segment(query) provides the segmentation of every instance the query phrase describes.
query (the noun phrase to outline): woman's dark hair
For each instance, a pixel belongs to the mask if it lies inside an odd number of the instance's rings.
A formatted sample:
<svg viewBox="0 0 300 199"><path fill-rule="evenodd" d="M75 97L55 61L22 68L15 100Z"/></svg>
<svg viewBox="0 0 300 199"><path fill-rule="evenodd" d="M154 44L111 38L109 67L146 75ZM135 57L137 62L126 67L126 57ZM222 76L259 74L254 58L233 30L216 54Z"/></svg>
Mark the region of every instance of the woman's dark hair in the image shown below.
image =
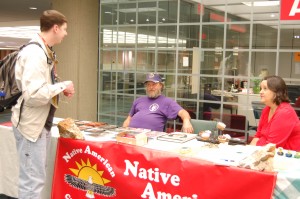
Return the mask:
<svg viewBox="0 0 300 199"><path fill-rule="evenodd" d="M61 13L55 10L45 10L40 18L40 29L42 32L50 30L54 25L58 25L59 27L63 25L65 23L67 23L67 20L65 16Z"/></svg>
<svg viewBox="0 0 300 199"><path fill-rule="evenodd" d="M277 105L278 105L283 102L290 102L287 91L287 87L284 80L280 77L278 76L268 76L263 79L267 81L267 85L269 89L275 93L275 97L273 101Z"/></svg>

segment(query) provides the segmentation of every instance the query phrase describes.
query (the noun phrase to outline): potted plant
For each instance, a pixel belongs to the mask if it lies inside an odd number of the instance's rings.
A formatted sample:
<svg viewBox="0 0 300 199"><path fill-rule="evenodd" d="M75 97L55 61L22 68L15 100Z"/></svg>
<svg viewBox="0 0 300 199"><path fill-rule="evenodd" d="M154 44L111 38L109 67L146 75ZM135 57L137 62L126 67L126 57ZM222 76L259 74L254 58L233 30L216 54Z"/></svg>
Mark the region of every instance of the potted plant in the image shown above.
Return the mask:
<svg viewBox="0 0 300 199"><path fill-rule="evenodd" d="M261 79L252 79L253 84L254 82L253 89L253 93L255 94L259 94L260 90L260 85Z"/></svg>

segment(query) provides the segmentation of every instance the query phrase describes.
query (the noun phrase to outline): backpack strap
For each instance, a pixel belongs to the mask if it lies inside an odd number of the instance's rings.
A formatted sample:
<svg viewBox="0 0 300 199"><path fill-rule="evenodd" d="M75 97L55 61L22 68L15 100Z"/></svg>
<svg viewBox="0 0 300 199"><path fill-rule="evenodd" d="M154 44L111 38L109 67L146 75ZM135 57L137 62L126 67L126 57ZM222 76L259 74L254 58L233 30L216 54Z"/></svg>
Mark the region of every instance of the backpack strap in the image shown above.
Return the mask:
<svg viewBox="0 0 300 199"><path fill-rule="evenodd" d="M19 52L20 51L25 47L31 44L35 44L37 45L42 49L46 56L47 60L47 64L51 64L52 64L52 60L48 58L47 54L46 53L42 47L40 43L36 42L30 42L28 43L23 45L19 48ZM19 118L16 128L17 128L20 122L22 110L24 104L24 100L23 98L20 106L20 109ZM49 59L51 62L49 63Z"/></svg>
<svg viewBox="0 0 300 199"><path fill-rule="evenodd" d="M47 60L47 64L52 64L52 60L49 58L47 54L44 50L40 43L36 42L32 41L34 42L30 42L21 46L19 49L20 52L24 47L25 47L32 44L38 45L43 51L46 56Z"/></svg>

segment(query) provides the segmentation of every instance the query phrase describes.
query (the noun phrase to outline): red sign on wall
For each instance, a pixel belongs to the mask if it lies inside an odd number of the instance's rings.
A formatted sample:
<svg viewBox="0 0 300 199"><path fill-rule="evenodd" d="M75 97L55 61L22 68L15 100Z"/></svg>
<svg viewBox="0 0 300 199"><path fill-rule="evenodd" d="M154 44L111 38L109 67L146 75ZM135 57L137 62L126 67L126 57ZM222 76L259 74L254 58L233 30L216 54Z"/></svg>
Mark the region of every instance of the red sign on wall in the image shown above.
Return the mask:
<svg viewBox="0 0 300 199"><path fill-rule="evenodd" d="M280 20L300 20L300 0L281 0L281 13Z"/></svg>

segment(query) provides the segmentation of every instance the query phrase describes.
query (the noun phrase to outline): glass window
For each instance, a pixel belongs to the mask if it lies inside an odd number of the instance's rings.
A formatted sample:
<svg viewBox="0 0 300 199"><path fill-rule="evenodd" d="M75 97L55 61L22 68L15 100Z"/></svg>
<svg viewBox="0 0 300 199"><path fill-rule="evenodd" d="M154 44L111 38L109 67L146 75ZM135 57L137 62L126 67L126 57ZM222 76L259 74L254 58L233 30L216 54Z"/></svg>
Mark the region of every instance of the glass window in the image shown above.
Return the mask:
<svg viewBox="0 0 300 199"><path fill-rule="evenodd" d="M101 54L100 57L100 66L102 70L111 70L116 69L116 65L117 61L116 51L114 50L101 50L100 53Z"/></svg>
<svg viewBox="0 0 300 199"><path fill-rule="evenodd" d="M200 13L202 16L202 22L211 22L222 23L226 21L225 16L224 7L226 2L225 0L221 0L217 2L216 1L206 0L202 0L203 4L201 4L199 5L200 9L199 8ZM221 9L217 9L221 7Z"/></svg>
<svg viewBox="0 0 300 199"><path fill-rule="evenodd" d="M279 61L278 72L282 78L298 78L299 80L300 70L300 53L298 52L280 52L279 55Z"/></svg>
<svg viewBox="0 0 300 199"><path fill-rule="evenodd" d="M118 100L117 107L117 115L119 116L123 116L124 120L123 118L124 121L126 117L127 117L132 105L133 101L134 101L134 97L132 96L117 95L117 102Z"/></svg>
<svg viewBox="0 0 300 199"><path fill-rule="evenodd" d="M176 52L171 50L160 50L158 51L157 52L157 70L161 72L170 72L174 73L176 68Z"/></svg>
<svg viewBox="0 0 300 199"><path fill-rule="evenodd" d="M277 25L270 23L266 24L253 24L253 28L252 47L254 49L276 49L277 47L277 43L278 27Z"/></svg>
<svg viewBox="0 0 300 199"><path fill-rule="evenodd" d="M102 4L101 7L101 24L104 25L116 25L118 21L117 20L117 16L118 12L116 11L117 9L117 4Z"/></svg>
<svg viewBox="0 0 300 199"><path fill-rule="evenodd" d="M251 71L254 77L258 77L261 73L262 70L267 72L266 73L269 75L275 75L276 73L276 52L252 52Z"/></svg>
<svg viewBox="0 0 300 199"><path fill-rule="evenodd" d="M137 10L136 3L121 3L120 2L118 11L119 15L119 24L122 25L136 24L136 18Z"/></svg>
<svg viewBox="0 0 300 199"><path fill-rule="evenodd" d="M127 70L125 71L131 70L135 70L136 64L135 53L136 52L129 49L130 50L119 50L118 53L118 63L117 70Z"/></svg>
<svg viewBox="0 0 300 199"><path fill-rule="evenodd" d="M114 48L117 46L117 42L118 30L117 32L116 28L108 27L102 27L100 33L100 44L102 48Z"/></svg>
<svg viewBox="0 0 300 199"><path fill-rule="evenodd" d="M267 24L273 21L276 22L278 22L280 16L279 14L280 10L279 1L273 1L273 3L279 3L272 6L252 6L253 10L253 16L252 14L253 20L253 21L258 22L258 21L262 24ZM255 3L259 3L258 1ZM272 3L271 1L270 3Z"/></svg>
<svg viewBox="0 0 300 199"><path fill-rule="evenodd" d="M202 28L201 40L202 42L201 47L204 48L214 48L219 50L223 48L224 38L224 25L222 24L214 24L212 25L203 25Z"/></svg>
<svg viewBox="0 0 300 199"><path fill-rule="evenodd" d="M135 86L135 80L134 75L133 73L123 72L117 72L116 85L118 94L119 93L134 94L136 89Z"/></svg>
<svg viewBox="0 0 300 199"><path fill-rule="evenodd" d="M248 24L233 24L233 23L227 25L227 30L226 49L241 48L249 48L250 34L250 25Z"/></svg>
<svg viewBox="0 0 300 199"><path fill-rule="evenodd" d="M191 76L182 75L178 75L177 80L177 98L192 99L197 99L197 92L193 92L190 80L191 82Z"/></svg>
<svg viewBox="0 0 300 199"><path fill-rule="evenodd" d="M285 25L281 25L280 36L280 48L283 49L299 49L300 47L300 26L295 24L283 24Z"/></svg>
<svg viewBox="0 0 300 199"><path fill-rule="evenodd" d="M155 0L154 2L146 2L138 3L138 24L156 24L156 12L162 10L158 8L157 8Z"/></svg>
<svg viewBox="0 0 300 199"><path fill-rule="evenodd" d="M110 72L106 72L102 71L104 72L100 72L100 77L101 77L99 82L99 86L103 92L104 91L106 93L115 93L116 89L116 77L115 73Z"/></svg>
<svg viewBox="0 0 300 199"><path fill-rule="evenodd" d="M184 23L189 22L189 23L194 22L200 22L201 8L201 4L200 4L197 2L190 2L180 1L180 23Z"/></svg>
<svg viewBox="0 0 300 199"><path fill-rule="evenodd" d="M119 47L122 48L122 47L127 48L134 48L136 44L136 27L120 27L118 31L118 37L117 42Z"/></svg>
<svg viewBox="0 0 300 199"><path fill-rule="evenodd" d="M168 0L164 1L158 1L158 10L159 8L158 17L158 22L159 24L166 23L177 23L177 16L178 4L176 0Z"/></svg>
<svg viewBox="0 0 300 199"><path fill-rule="evenodd" d="M136 63L137 61L137 66L136 70L140 72L143 71L148 71L152 72L155 71L155 51L153 50L138 50L137 52L137 56Z"/></svg>
<svg viewBox="0 0 300 199"><path fill-rule="evenodd" d="M295 93L300 84L300 50L300 21L279 21L280 6L256 6L257 1L248 4L239 0L158 0L154 1L146 0L141 1L135 0L118 1L101 1L101 13L99 38L100 42L99 59L99 118L108 118L117 123L123 122L134 98L145 95L144 82L145 74L149 72L159 72L165 79L165 87L163 93L177 101L185 108L192 111L198 119L217 118L228 123L228 127L240 131L247 128L247 121L251 127L256 125L255 121L250 116L252 96L258 96L257 84L265 74L282 76L290 87L291 93ZM249 91L255 93L250 95L241 93L244 83ZM239 121L240 126L232 126L232 121ZM246 96L247 101L241 101L242 96ZM172 122L173 126L177 126L177 122ZM291 94L292 99L297 98Z"/></svg>
<svg viewBox="0 0 300 199"><path fill-rule="evenodd" d="M216 56L215 51L202 51L201 54L202 54L200 60L201 58L201 64L199 65L200 69L200 74L214 74L214 75L218 74L218 70L220 67L221 66L217 66L216 61ZM193 65L193 70L195 70L195 68ZM219 59L218 61L220 61ZM193 73L195 73L194 71Z"/></svg>
<svg viewBox="0 0 300 199"><path fill-rule="evenodd" d="M187 50L183 51L179 51L178 54L178 73L183 73L190 74L192 72L193 56L192 58L193 54L193 51L190 51Z"/></svg>
<svg viewBox="0 0 300 199"><path fill-rule="evenodd" d="M99 109L98 113L109 115L114 115L115 113L115 95L111 94L102 93L98 95L99 101L100 101L99 105Z"/></svg>
<svg viewBox="0 0 300 199"><path fill-rule="evenodd" d="M200 39L199 40L200 32L200 26L198 25L181 25L179 28L179 43L178 41L179 47L188 48L199 47L199 43Z"/></svg>
<svg viewBox="0 0 300 199"><path fill-rule="evenodd" d="M177 39L177 30L176 26L160 26L159 25L158 30L157 47L160 48L173 48L173 50L176 46L177 42L180 44L184 43L184 41L179 40L178 42Z"/></svg>
<svg viewBox="0 0 300 199"><path fill-rule="evenodd" d="M154 48L156 44L156 26L139 26L137 30L137 47L140 48Z"/></svg>

